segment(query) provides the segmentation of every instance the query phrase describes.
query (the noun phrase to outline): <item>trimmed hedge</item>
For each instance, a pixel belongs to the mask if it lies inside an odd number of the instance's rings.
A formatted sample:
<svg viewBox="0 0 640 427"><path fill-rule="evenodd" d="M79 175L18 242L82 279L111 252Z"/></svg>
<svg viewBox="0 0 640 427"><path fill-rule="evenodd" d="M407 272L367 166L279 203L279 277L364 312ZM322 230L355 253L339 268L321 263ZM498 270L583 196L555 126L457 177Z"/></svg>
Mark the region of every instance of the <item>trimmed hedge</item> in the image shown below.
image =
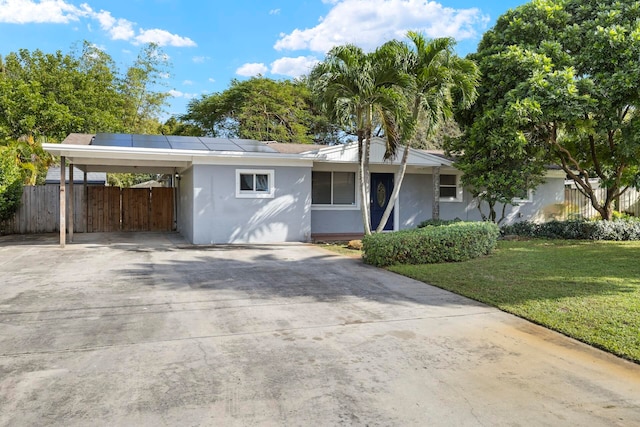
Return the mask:
<svg viewBox="0 0 640 427"><path fill-rule="evenodd" d="M377 266L386 266L396 264L420 264L463 261L490 253L495 248L500 232L499 228L496 224L488 222L453 222L445 225L437 226L432 225L417 229L400 231L388 233L378 233L363 237L363 259L365 263Z"/></svg>
<svg viewBox="0 0 640 427"><path fill-rule="evenodd" d="M636 240L640 240L640 221L636 219L620 219L612 221L593 221L581 220L553 221L545 223L520 222L502 227L501 232L502 235L515 235L536 238L563 239L598 240L613 240L617 241Z"/></svg>
<svg viewBox="0 0 640 427"><path fill-rule="evenodd" d="M418 224L417 228L423 228L429 226L436 226L449 225L453 223L462 222L462 220L458 218L451 220L431 219L425 220Z"/></svg>

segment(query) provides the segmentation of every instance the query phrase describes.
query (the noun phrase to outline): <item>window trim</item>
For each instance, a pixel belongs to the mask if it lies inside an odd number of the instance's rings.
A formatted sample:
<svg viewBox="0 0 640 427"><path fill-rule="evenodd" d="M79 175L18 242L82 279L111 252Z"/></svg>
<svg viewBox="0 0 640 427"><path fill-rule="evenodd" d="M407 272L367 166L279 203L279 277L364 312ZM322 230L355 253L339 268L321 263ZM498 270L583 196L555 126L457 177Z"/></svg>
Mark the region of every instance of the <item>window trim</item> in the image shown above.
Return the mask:
<svg viewBox="0 0 640 427"><path fill-rule="evenodd" d="M251 198L255 199L268 198L274 198L275 192L275 171L272 169L236 169L236 198ZM254 175L254 185L255 183L255 175L268 175L268 180L269 190L268 192L252 190L241 190L241 175Z"/></svg>
<svg viewBox="0 0 640 427"><path fill-rule="evenodd" d="M512 202L515 203L521 204L522 203L531 203L533 202L533 198L534 190L532 189L528 189L527 192L527 199L517 198L512 199Z"/></svg>
<svg viewBox="0 0 640 427"><path fill-rule="evenodd" d="M311 208L314 210L360 210L360 200L358 188L358 173L353 171L349 171L333 170L329 171L323 170L317 170L311 172L330 173L331 175L331 204L311 204ZM334 181L334 172L343 173L354 173L354 204L333 204L333 195L334 189L333 185ZM313 195L313 187L311 192Z"/></svg>
<svg viewBox="0 0 640 427"><path fill-rule="evenodd" d="M456 195L455 197L445 197L439 196L439 202L463 202L463 189L460 184L460 175L453 173L441 173L440 176L445 175L450 175L455 177L455 181ZM445 187L450 188L454 187L451 185L445 185ZM439 190L443 186L440 180Z"/></svg>

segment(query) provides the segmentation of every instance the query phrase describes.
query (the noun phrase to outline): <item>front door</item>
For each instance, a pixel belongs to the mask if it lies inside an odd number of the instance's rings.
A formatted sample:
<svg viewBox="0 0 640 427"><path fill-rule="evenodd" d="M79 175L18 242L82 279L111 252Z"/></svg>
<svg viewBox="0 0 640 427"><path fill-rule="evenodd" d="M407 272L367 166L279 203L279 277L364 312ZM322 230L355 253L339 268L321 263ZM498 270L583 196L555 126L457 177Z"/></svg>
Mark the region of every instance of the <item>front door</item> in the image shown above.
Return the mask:
<svg viewBox="0 0 640 427"><path fill-rule="evenodd" d="M384 212L389 202L390 197L393 190L394 180L394 174L390 173L371 173L371 203L370 207L371 223L372 230L376 229L380 223ZM394 213L393 209L385 225L384 230L394 230Z"/></svg>

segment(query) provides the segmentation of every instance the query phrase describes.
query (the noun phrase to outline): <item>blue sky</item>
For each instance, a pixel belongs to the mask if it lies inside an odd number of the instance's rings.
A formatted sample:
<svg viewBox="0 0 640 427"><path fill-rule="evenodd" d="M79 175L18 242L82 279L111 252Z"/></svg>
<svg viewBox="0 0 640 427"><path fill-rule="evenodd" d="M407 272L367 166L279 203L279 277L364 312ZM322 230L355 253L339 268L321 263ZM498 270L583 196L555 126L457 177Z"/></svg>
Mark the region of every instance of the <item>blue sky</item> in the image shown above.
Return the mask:
<svg viewBox="0 0 640 427"><path fill-rule="evenodd" d="M418 30L430 37L451 36L458 40L458 52L461 56L474 51L483 32L493 26L497 17L509 9L526 2L522 0L487 1L453 0L430 1L418 0L230 0L183 1L173 0L84 0L0 0L0 56L21 49L68 52L73 44L88 40L111 55L122 71L133 62L142 45L147 42L159 43L173 65L165 82L172 95L166 115L185 113L188 101L203 94L225 90L232 78L242 79L258 74L277 79L290 78L307 72L334 45L353 43L369 50L392 38L402 38L407 30Z"/></svg>

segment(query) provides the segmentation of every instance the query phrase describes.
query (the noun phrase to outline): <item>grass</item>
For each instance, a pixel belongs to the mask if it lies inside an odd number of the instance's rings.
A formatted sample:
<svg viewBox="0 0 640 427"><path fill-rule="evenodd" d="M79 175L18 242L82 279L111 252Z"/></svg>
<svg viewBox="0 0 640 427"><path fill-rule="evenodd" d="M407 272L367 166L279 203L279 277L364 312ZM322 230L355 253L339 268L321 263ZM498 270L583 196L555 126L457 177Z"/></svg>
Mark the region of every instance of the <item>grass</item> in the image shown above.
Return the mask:
<svg viewBox="0 0 640 427"><path fill-rule="evenodd" d="M422 265L398 265L388 268L393 271L491 305L627 359L640 363L640 261L640 242L607 242L548 240L500 241L494 254L466 262ZM346 248L346 244L332 243L319 246L344 255L357 256L361 252Z"/></svg>
<svg viewBox="0 0 640 427"><path fill-rule="evenodd" d="M454 292L496 307L630 360L640 363L640 255L640 242L611 242L533 240L529 241L500 241L497 249L493 255L461 263L391 266L389 270Z"/></svg>

